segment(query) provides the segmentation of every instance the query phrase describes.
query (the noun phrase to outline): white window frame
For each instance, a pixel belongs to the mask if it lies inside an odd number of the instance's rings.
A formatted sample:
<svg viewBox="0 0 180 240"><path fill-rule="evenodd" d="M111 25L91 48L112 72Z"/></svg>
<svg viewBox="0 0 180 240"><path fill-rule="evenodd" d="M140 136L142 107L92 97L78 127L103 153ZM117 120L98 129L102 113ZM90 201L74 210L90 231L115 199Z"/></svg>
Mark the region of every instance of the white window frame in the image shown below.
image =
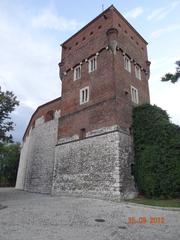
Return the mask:
<svg viewBox="0 0 180 240"><path fill-rule="evenodd" d="M88 86L86 87L85 87L81 89L80 90L80 105L84 104L88 102L89 102L89 86Z"/></svg>
<svg viewBox="0 0 180 240"><path fill-rule="evenodd" d="M135 75L137 79L141 80L141 70L140 66L136 65L135 66Z"/></svg>
<svg viewBox="0 0 180 240"><path fill-rule="evenodd" d="M131 99L133 103L138 104L139 102L138 89L132 86L131 87Z"/></svg>
<svg viewBox="0 0 180 240"><path fill-rule="evenodd" d="M74 81L80 79L81 77L81 65L79 65L75 67L74 70Z"/></svg>
<svg viewBox="0 0 180 240"><path fill-rule="evenodd" d="M93 56L93 57L89 59L89 66L88 64L89 73L90 73L96 70L97 68L97 56Z"/></svg>
<svg viewBox="0 0 180 240"><path fill-rule="evenodd" d="M124 57L124 67L127 71L131 73L131 62L130 58L126 55Z"/></svg>

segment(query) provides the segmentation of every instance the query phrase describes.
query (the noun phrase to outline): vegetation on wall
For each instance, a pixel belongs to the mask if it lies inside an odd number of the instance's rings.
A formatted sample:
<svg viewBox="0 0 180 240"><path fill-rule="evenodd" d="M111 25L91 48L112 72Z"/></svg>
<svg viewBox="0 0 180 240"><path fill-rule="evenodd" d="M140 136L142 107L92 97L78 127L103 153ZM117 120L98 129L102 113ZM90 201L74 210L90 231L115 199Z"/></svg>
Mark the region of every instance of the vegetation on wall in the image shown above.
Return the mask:
<svg viewBox="0 0 180 240"><path fill-rule="evenodd" d="M155 105L153 106L149 104L145 104L140 106L135 107L133 111L133 129L134 139L135 161L135 177L136 183L140 193L142 193L148 197L180 197L180 127L170 122L168 114L163 110Z"/></svg>

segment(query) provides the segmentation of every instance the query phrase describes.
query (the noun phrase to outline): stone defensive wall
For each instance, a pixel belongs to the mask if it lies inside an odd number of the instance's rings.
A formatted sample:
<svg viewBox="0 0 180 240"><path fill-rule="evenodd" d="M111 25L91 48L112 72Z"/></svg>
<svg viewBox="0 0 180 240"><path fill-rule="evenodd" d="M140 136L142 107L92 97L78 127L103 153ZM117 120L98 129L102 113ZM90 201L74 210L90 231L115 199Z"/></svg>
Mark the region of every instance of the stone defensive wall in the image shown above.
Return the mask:
<svg viewBox="0 0 180 240"><path fill-rule="evenodd" d="M36 192L47 193L51 192L52 179L54 158L54 151L55 145L57 141L58 123L60 115L61 99L62 98L58 98L38 107L32 116L24 135L23 140L20 159L18 172L16 184L16 188Z"/></svg>

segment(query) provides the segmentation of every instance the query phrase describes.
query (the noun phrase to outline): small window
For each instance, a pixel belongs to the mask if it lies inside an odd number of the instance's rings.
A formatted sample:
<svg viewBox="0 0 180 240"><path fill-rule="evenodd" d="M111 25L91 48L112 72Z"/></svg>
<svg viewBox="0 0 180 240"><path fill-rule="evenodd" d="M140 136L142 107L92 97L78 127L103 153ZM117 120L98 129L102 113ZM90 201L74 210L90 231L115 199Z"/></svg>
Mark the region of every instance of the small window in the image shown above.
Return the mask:
<svg viewBox="0 0 180 240"><path fill-rule="evenodd" d="M138 91L135 87L131 86L131 96L132 102L136 103L137 105L139 103L138 92Z"/></svg>
<svg viewBox="0 0 180 240"><path fill-rule="evenodd" d="M83 104L88 102L89 100L89 87L84 87L86 88L80 89L80 104Z"/></svg>
<svg viewBox="0 0 180 240"><path fill-rule="evenodd" d="M79 138L82 139L86 138L86 130L87 129L84 128L80 129L80 134Z"/></svg>
<svg viewBox="0 0 180 240"><path fill-rule="evenodd" d="M90 59L89 60L89 73L95 71L97 68L97 57L95 56Z"/></svg>
<svg viewBox="0 0 180 240"><path fill-rule="evenodd" d="M135 172L135 167L133 162L131 165L131 175L134 176Z"/></svg>
<svg viewBox="0 0 180 240"><path fill-rule="evenodd" d="M129 57L125 55L124 58L124 68L129 72L131 72L131 63Z"/></svg>
<svg viewBox="0 0 180 240"><path fill-rule="evenodd" d="M81 78L81 65L79 65L75 67L74 70L74 80L77 80Z"/></svg>
<svg viewBox="0 0 180 240"><path fill-rule="evenodd" d="M32 129L35 128L35 119L32 124Z"/></svg>
<svg viewBox="0 0 180 240"><path fill-rule="evenodd" d="M141 70L139 66L137 65L135 65L135 75L137 79L141 80Z"/></svg>
<svg viewBox="0 0 180 240"><path fill-rule="evenodd" d="M45 116L45 122L52 120L53 120L54 116L54 111L50 110L52 111L48 111Z"/></svg>

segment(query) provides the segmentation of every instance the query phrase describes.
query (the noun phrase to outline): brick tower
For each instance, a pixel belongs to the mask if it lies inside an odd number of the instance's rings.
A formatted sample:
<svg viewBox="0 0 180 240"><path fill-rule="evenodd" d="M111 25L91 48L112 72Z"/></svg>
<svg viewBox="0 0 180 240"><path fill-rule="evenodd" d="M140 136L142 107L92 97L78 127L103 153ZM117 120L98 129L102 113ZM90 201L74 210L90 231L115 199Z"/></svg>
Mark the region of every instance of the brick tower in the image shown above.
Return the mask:
<svg viewBox="0 0 180 240"><path fill-rule="evenodd" d="M58 144L56 148L56 159L54 181L54 192L65 190L70 191L80 192L112 194L125 196L135 192L133 178L131 174L131 167L133 163L132 146L132 141L130 133L130 129L132 121L132 109L133 105L149 102L148 80L149 66L147 55L146 42L113 6L111 6L78 32L62 44L62 59L60 65L60 73L62 81L62 97L63 105L61 109L61 117L59 121L58 136ZM57 176L57 172L62 173Z"/></svg>
<svg viewBox="0 0 180 240"><path fill-rule="evenodd" d="M56 121L55 127L57 140L52 144L52 159L47 161L49 166L52 160L52 164L48 179L48 184L44 185L44 191L37 190L41 192L50 192L53 194L75 194L87 196L92 196L130 198L136 194L134 179L131 169L133 165L133 149L131 132L132 118L132 109L134 105L145 103L149 103L149 92L148 88L149 70L150 63L147 56L147 43L141 36L126 20L117 10L114 6L111 6L62 44L62 51L61 62L59 63L60 71L60 77L62 81L62 94L61 98L43 106L42 114L35 116L30 122L37 121L40 116L44 115L43 124L47 124L45 112L59 111L60 115L57 120L52 117L49 121ZM32 172L32 160L29 160L31 165L26 164L26 168L30 178L25 177L26 187L24 188L33 190L32 183L34 178L39 185L43 182L35 172L32 179ZM39 162L40 154L32 158ZM47 166L46 166L43 172L47 172ZM52 106L47 110L47 106Z"/></svg>

